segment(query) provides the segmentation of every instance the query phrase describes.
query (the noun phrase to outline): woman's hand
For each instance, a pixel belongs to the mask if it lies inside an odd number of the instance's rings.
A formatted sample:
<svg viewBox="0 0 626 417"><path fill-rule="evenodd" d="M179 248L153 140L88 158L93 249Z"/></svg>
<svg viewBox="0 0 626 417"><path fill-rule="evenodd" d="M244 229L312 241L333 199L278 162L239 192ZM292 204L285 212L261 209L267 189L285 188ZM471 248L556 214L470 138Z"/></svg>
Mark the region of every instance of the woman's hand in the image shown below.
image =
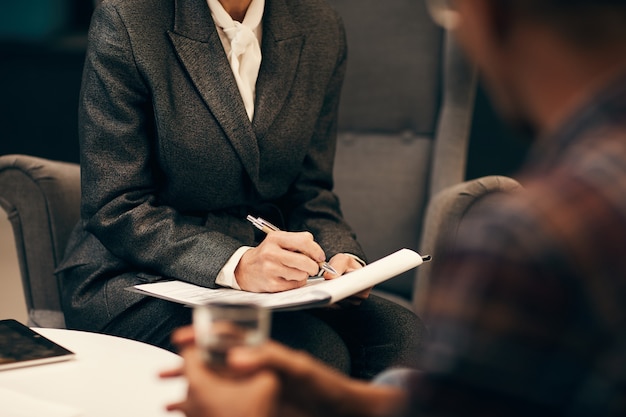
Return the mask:
<svg viewBox="0 0 626 417"><path fill-rule="evenodd" d="M278 292L300 287L306 284L308 278L317 274L319 270L319 263L325 261L325 254L321 247L315 242L311 233L307 232L295 232L271 231L265 238L260 245L247 251L240 260L235 270L235 277L242 290L253 292Z"/></svg>
<svg viewBox="0 0 626 417"><path fill-rule="evenodd" d="M333 279L346 273L348 273L363 267L364 266L352 256L341 253L332 257L329 263L338 272L338 276L327 272L323 275L325 279ZM372 288L368 288L345 299L331 306L331 308L335 308L358 305L364 300L368 298Z"/></svg>

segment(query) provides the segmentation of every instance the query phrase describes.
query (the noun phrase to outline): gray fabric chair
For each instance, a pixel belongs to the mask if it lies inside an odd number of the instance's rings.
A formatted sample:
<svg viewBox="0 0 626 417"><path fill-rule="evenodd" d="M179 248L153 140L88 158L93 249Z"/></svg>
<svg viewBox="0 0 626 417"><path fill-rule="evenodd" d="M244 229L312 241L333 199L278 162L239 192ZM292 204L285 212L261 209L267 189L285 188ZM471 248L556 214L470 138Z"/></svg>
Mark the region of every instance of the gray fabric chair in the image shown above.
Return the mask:
<svg viewBox="0 0 626 417"><path fill-rule="evenodd" d="M476 71L468 64L454 39L432 23L423 2L410 0L329 0L344 18L348 40L348 66L340 110L339 138L335 168L336 192L340 196L345 217L355 230L369 260L375 260L403 247L430 252L430 247L420 245L426 207L432 195L447 187L465 180L467 151L477 80ZM416 272L411 271L378 286L377 291L408 306L412 298Z"/></svg>
<svg viewBox="0 0 626 417"><path fill-rule="evenodd" d="M7 213L13 229L30 326L64 328L65 324L60 304L59 285L54 270L61 259L69 234L79 217L80 197L80 170L77 164L54 161L26 155L0 155L0 205ZM430 200L426 215L424 231L420 245L436 255L440 250L443 236L449 235L457 230L466 213L490 192L499 191L510 192L520 189L521 185L512 178L498 176L490 176L456 184L441 191ZM417 279L413 291L413 306L415 311L421 312L428 293L430 264L424 264L417 269ZM410 308L409 300L383 291L378 292Z"/></svg>
<svg viewBox="0 0 626 417"><path fill-rule="evenodd" d="M430 200L424 220L424 229L421 239L420 247L425 248L436 257L442 250L443 245L454 239L461 223L469 212L477 207L484 201L484 197L491 193L498 192L515 192L522 189L521 183L512 178L501 176L488 176L462 182L444 189L439 192ZM413 309L418 315L423 313L428 296L432 263L425 263L416 270L416 277L412 299Z"/></svg>
<svg viewBox="0 0 626 417"><path fill-rule="evenodd" d="M60 261L69 235L79 217L80 201L80 172L77 164L59 162L23 155L5 155L0 157L0 205L7 213L13 229L28 316L28 324L32 326L64 328L65 322L60 303L59 284L53 272Z"/></svg>
<svg viewBox="0 0 626 417"><path fill-rule="evenodd" d="M69 234L79 217L80 195L80 170L77 164L54 161L26 155L0 155L0 205L7 213L13 229L30 326L64 328L65 324L60 304L59 285L54 271L62 256ZM488 193L499 191L512 192L521 188L520 184L512 178L497 176L489 176L456 184L442 190L429 200L420 247L437 256L443 243L443 237L453 235L466 214L473 207ZM412 288L412 307L410 299L381 290L376 292L420 313L427 298L431 264L425 263L416 270L415 284Z"/></svg>

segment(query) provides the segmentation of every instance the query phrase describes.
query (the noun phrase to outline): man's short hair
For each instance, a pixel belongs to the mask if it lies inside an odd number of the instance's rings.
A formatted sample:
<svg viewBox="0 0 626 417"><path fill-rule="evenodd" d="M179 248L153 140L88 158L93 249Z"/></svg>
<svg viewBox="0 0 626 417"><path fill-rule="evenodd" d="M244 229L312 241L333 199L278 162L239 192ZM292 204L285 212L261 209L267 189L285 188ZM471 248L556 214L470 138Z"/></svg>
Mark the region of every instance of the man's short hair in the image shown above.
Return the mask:
<svg viewBox="0 0 626 417"><path fill-rule="evenodd" d="M554 26L554 28L582 46L596 44L600 41L621 40L626 39L626 0L505 0L513 6L515 10Z"/></svg>

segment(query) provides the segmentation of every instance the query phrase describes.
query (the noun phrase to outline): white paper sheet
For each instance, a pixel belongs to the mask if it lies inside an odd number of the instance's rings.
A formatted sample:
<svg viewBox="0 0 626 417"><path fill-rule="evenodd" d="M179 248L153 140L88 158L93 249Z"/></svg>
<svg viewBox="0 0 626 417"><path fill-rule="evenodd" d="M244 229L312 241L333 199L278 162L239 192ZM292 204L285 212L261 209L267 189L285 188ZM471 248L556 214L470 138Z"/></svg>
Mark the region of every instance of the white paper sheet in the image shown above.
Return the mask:
<svg viewBox="0 0 626 417"><path fill-rule="evenodd" d="M303 287L278 293L254 293L230 289L211 289L180 281L165 281L148 284L135 285L131 290L191 306L206 304L213 301L239 303L256 303L272 309L303 308L333 303L343 299L418 266L423 262L422 256L410 249L402 249L396 252L353 272L332 280L312 279Z"/></svg>

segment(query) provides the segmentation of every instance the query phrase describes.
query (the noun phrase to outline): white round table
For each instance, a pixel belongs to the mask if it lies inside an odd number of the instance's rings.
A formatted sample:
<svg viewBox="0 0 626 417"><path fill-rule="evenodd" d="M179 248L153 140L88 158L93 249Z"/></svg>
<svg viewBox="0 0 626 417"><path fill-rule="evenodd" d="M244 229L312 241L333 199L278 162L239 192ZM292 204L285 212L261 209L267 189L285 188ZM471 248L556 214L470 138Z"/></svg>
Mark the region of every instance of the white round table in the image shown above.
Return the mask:
<svg viewBox="0 0 626 417"><path fill-rule="evenodd" d="M170 413L165 410L165 404L179 400L185 396L186 382L180 378L163 380L157 375L160 371L173 368L179 365L182 360L178 355L163 349L143 343L127 339L94 333L60 329L34 328L39 333L76 353L76 358L68 361L8 370L0 372L0 388L45 401L67 406L80 410L85 417L116 417L133 416L142 417L163 416L180 417L180 413ZM4 416L1 409L0 416Z"/></svg>

